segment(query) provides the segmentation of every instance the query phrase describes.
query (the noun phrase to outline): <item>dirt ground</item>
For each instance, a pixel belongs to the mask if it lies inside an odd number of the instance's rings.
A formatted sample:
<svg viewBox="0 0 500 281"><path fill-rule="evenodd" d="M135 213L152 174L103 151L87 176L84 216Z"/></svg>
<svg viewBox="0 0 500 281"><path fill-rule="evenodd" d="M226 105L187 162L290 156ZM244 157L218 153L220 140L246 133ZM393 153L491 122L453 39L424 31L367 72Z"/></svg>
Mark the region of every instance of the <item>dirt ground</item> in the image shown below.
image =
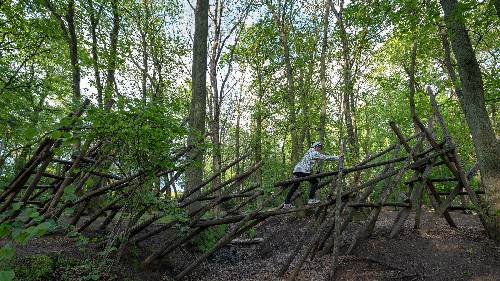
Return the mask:
<svg viewBox="0 0 500 281"><path fill-rule="evenodd" d="M341 257L335 280L500 280L500 247L488 238L477 217L473 215L454 212L452 216L459 227L455 229L449 228L443 218L427 234L414 230L412 216L408 220L403 229L395 238L389 239L387 235L397 212L385 210L378 221L373 236L359 243L350 255ZM208 281L227 280L284 280L276 275L278 270L288 257L312 222L307 219L298 219L292 215L270 218L258 226L255 236L265 238L263 243L251 245L229 245L218 251L196 269L186 280L204 280ZM126 261L116 265L115 270L133 280L171 280L171 276L177 274L200 254L192 250L181 248L159 262L154 264L153 269L145 271L139 268L140 261L152 250L156 249L169 240L167 235L162 233L141 244ZM18 247L18 256L45 254L52 252L71 257L95 256L93 251L80 250L71 239L59 234L32 240L28 245ZM318 256L313 260L307 260L297 280L324 280L331 266L332 255ZM358 225L354 224L348 228L345 234L346 241L350 241ZM431 215L426 213L423 220ZM294 269L292 264L288 274Z"/></svg>

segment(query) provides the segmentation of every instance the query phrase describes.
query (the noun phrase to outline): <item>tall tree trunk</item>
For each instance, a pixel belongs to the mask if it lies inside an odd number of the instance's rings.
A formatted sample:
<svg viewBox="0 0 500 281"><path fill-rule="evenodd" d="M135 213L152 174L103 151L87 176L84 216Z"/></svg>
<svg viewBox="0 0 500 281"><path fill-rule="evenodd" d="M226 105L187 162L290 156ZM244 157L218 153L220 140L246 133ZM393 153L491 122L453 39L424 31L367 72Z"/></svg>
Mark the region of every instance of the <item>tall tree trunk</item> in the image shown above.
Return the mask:
<svg viewBox="0 0 500 281"><path fill-rule="evenodd" d="M147 100L147 82L149 69L148 60L148 33L150 32L149 25L151 19L150 16L150 11L148 5L148 0L143 0L142 5L145 13L144 18L141 23L141 16L143 15L139 15L138 25L140 36L141 43L142 61L142 75L141 88L143 104L146 104Z"/></svg>
<svg viewBox="0 0 500 281"><path fill-rule="evenodd" d="M500 19L500 0L492 0L494 1L494 5L496 10L497 17L499 17Z"/></svg>
<svg viewBox="0 0 500 281"><path fill-rule="evenodd" d="M490 236L500 242L500 143L496 138L486 109L484 95L484 88L480 69L469 37L463 20L463 16L456 0L440 0L445 16L446 23L450 36L453 52L457 61L458 69L462 87L462 92L458 97L473 139L474 146L478 161L480 164L482 184L484 185L486 194L486 200L489 206L489 222L487 222L487 230Z"/></svg>
<svg viewBox="0 0 500 281"><path fill-rule="evenodd" d="M353 155L356 160L359 156L359 144L355 128L353 123L354 103L352 99L354 98L354 87L351 57L351 50L349 45L349 41L343 17L343 1L341 1L338 13L335 9L333 11L337 19L337 23L340 35L343 65L342 66L342 81L343 103L343 115L348 137L348 141Z"/></svg>
<svg viewBox="0 0 500 281"><path fill-rule="evenodd" d="M241 93L242 87L240 88L240 92L238 95L237 106L237 110L236 114L237 114L235 133L235 159L239 159L241 155L240 133L241 127L241 97ZM238 176L241 172L241 167L240 162L238 162L235 167L236 173Z"/></svg>
<svg viewBox="0 0 500 281"><path fill-rule="evenodd" d="M92 0L88 0L88 6L90 17L90 29L92 41L91 46L91 51L93 60L92 63L94 71L95 81L97 93L97 99L99 108L104 108L103 102L103 98L102 94L103 88L100 75L99 66L98 45L97 32L97 28L102 10L100 7L98 14L96 16L95 11L94 4Z"/></svg>
<svg viewBox="0 0 500 281"><path fill-rule="evenodd" d="M258 91L258 95L256 104L255 121L255 130L253 142L254 150L254 162L259 163L262 159L262 131L263 113L262 109L264 105L263 104L263 94L264 96L263 79L262 74L259 66L256 66L257 72ZM258 184L262 184L262 176L261 171L259 168L255 173L255 180Z"/></svg>
<svg viewBox="0 0 500 281"><path fill-rule="evenodd" d="M105 97L103 98L106 105L113 97L113 93L115 86L115 73L117 62L117 53L118 39L119 31L120 17L118 9L118 0L112 0L111 3L113 18L113 24L112 29L110 35L110 42L108 63L105 88L104 93Z"/></svg>
<svg viewBox="0 0 500 281"><path fill-rule="evenodd" d="M330 0L325 0L324 3L325 10L323 18L323 32L321 49L320 64L320 79L322 96L321 103L321 107L319 127L319 141L324 142L325 138L326 126L326 122L327 98L326 75L326 61L328 42L328 30L329 24L330 4Z"/></svg>
<svg viewBox="0 0 500 281"><path fill-rule="evenodd" d="M195 14L195 28L193 46L192 73L192 94L189 117L189 133L187 142L188 146L199 147L199 140L203 137L205 130L206 106L206 83L207 61L208 14L209 6L209 1L203 0L197 0L197 4ZM186 187L187 191L192 190L202 182L203 178L203 151L198 148L190 151L187 157L194 160L193 164L186 169ZM190 211L197 210L198 204L190 204ZM191 196L196 196L200 192L196 192Z"/></svg>
<svg viewBox="0 0 500 281"><path fill-rule="evenodd" d="M81 76L80 71L80 67L78 57L78 41L76 33L75 20L75 0L70 0L68 5L68 9L66 18L68 27L69 39L70 58L72 67L72 77L73 82L72 84L74 101L79 102L81 98L80 85L80 80Z"/></svg>
<svg viewBox="0 0 500 281"><path fill-rule="evenodd" d="M55 17L59 24L64 38L68 44L69 53L70 57L70 62L72 70L72 85L73 99L75 103L79 103L81 98L80 85L80 79L81 75L78 54L78 39L76 34L75 17L75 0L69 0L66 9L66 13L64 16L59 13L50 0L44 0L43 4L51 13Z"/></svg>
<svg viewBox="0 0 500 281"><path fill-rule="evenodd" d="M213 25L213 41L211 45L209 65L209 76L212 93L212 99L213 113L211 123L211 132L213 152L212 155L212 168L214 172L221 170L221 155L220 132L220 96L217 78L217 70L219 50L221 35L221 25L223 6L223 0L216 0L215 5L215 12L213 16L212 27ZM211 183L214 188L221 184L221 177L217 176ZM215 193L220 195L220 190ZM219 211L216 208L216 213Z"/></svg>
<svg viewBox="0 0 500 281"><path fill-rule="evenodd" d="M444 67L452 83L455 96L457 97L462 95L462 90L459 83L457 76L453 67L452 59L451 55L451 51L449 43L448 33L445 29L441 29L443 30L440 30L440 35L444 53L443 59Z"/></svg>
<svg viewBox="0 0 500 281"><path fill-rule="evenodd" d="M141 85L142 99L144 104L146 104L147 98L147 84L148 70L149 72L148 65L147 40L146 35L146 33L145 35L146 30L140 30L141 44L142 58L142 62Z"/></svg>
<svg viewBox="0 0 500 281"><path fill-rule="evenodd" d="M287 98L289 110L289 121L291 134L292 150L291 157L292 163L297 163L300 157L299 143L295 103L295 91L293 79L293 72L290 54L290 48L288 40L290 26L286 17L286 11L284 10L287 4L291 4L285 1L282 8L281 2L278 3L279 7L277 8L268 3L268 7L272 13L275 22L279 29L280 44L283 49L283 57L285 65L285 74L287 82Z"/></svg>
<svg viewBox="0 0 500 281"><path fill-rule="evenodd" d="M293 75L291 63L290 52L288 42L288 33L285 32L283 26L281 33L280 31L282 45L284 49L284 57L286 70L287 86L287 94L289 105L289 111L291 131L292 151L291 159L293 163L297 163L300 157L298 134L297 122L295 104L295 93L293 79Z"/></svg>

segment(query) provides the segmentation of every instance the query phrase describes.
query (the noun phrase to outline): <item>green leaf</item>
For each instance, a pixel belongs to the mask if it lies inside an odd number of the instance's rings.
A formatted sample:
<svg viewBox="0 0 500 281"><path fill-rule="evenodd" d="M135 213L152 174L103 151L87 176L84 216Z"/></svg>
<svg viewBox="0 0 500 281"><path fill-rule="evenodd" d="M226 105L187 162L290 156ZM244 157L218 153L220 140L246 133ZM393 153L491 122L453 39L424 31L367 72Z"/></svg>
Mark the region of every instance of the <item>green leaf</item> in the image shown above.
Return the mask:
<svg viewBox="0 0 500 281"><path fill-rule="evenodd" d="M57 130L57 131L52 132L50 135L51 138L56 139L60 138L62 136L62 132Z"/></svg>
<svg viewBox="0 0 500 281"><path fill-rule="evenodd" d="M27 139L31 139L34 138L37 134L38 133L36 129L31 127L30 127L25 130L24 134Z"/></svg>
<svg viewBox="0 0 500 281"><path fill-rule="evenodd" d="M69 185L64 188L64 200L66 201L75 200L77 197L75 193L76 188L72 185Z"/></svg>
<svg viewBox="0 0 500 281"><path fill-rule="evenodd" d="M0 238L3 237L5 237L9 235L12 229L12 226L10 224L4 223L2 224L0 224Z"/></svg>
<svg viewBox="0 0 500 281"><path fill-rule="evenodd" d="M72 122L72 118L70 117L65 117L61 119L60 124L62 126L70 126Z"/></svg>
<svg viewBox="0 0 500 281"><path fill-rule="evenodd" d="M68 139L72 137L72 134L69 132L63 132L62 135L63 138Z"/></svg>
<svg viewBox="0 0 500 281"><path fill-rule="evenodd" d="M0 281L9 281L14 280L15 276L15 275L14 271L10 270L6 271L0 271Z"/></svg>
<svg viewBox="0 0 500 281"><path fill-rule="evenodd" d="M28 230L15 229L12 234L12 239L13 237L14 241L24 244L28 241L30 237L30 233L29 232L30 228L26 229Z"/></svg>
<svg viewBox="0 0 500 281"><path fill-rule="evenodd" d="M14 257L15 253L15 251L14 246L10 243L9 243L0 248L0 260L4 260L5 261L10 260Z"/></svg>
<svg viewBox="0 0 500 281"><path fill-rule="evenodd" d="M14 203L12 205L12 209L16 211L20 209L21 205L21 203L19 202Z"/></svg>

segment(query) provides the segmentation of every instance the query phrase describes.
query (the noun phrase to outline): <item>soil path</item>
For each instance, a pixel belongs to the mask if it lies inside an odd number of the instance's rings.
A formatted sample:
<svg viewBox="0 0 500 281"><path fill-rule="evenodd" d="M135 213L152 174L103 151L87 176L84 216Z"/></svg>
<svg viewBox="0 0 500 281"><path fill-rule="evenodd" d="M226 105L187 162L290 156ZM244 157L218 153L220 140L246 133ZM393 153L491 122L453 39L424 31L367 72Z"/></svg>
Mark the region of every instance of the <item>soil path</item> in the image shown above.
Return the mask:
<svg viewBox="0 0 500 281"><path fill-rule="evenodd" d="M495 280L500 280L500 247L488 238L477 217L478 216L454 212L452 216L460 227L452 230L442 219L428 234L413 230L413 220L411 216L400 234L392 239L386 238L396 214L394 211L385 210L377 223L374 235L368 239L359 243L351 255L341 257L336 280ZM284 280L275 275L311 223L306 219L296 219L292 216L282 216L269 219L257 227L256 236L266 239L263 243L256 245L229 245L217 252L200 266L186 280L216 281L221 280ZM168 240L164 233L155 237L139 247L139 255L136 248L134 257L127 259L126 263L118 265L116 269L135 280L169 280L199 254L184 248L178 250L155 265L153 270L145 272L139 269L138 264L149 252ZM74 257L86 256L90 251L81 252L70 239L62 236L51 236L31 241L28 245L18 247L19 256L55 252ZM326 255L305 263L298 280L324 280L331 264L331 255ZM357 227L355 224L346 229L345 238L349 242ZM431 213L425 213L424 220Z"/></svg>

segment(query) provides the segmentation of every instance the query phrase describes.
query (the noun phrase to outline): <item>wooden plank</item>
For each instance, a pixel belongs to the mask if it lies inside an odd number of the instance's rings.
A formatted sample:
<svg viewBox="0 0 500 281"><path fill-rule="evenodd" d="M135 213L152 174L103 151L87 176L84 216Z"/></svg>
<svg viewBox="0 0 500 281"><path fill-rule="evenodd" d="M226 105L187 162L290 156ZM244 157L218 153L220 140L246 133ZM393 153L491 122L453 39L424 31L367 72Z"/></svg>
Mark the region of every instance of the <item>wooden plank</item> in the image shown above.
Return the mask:
<svg viewBox="0 0 500 281"><path fill-rule="evenodd" d="M383 203L350 203L347 205L348 207L357 208L375 208L392 206L393 207L397 207L410 208L412 205L410 203L400 202L385 202Z"/></svg>

